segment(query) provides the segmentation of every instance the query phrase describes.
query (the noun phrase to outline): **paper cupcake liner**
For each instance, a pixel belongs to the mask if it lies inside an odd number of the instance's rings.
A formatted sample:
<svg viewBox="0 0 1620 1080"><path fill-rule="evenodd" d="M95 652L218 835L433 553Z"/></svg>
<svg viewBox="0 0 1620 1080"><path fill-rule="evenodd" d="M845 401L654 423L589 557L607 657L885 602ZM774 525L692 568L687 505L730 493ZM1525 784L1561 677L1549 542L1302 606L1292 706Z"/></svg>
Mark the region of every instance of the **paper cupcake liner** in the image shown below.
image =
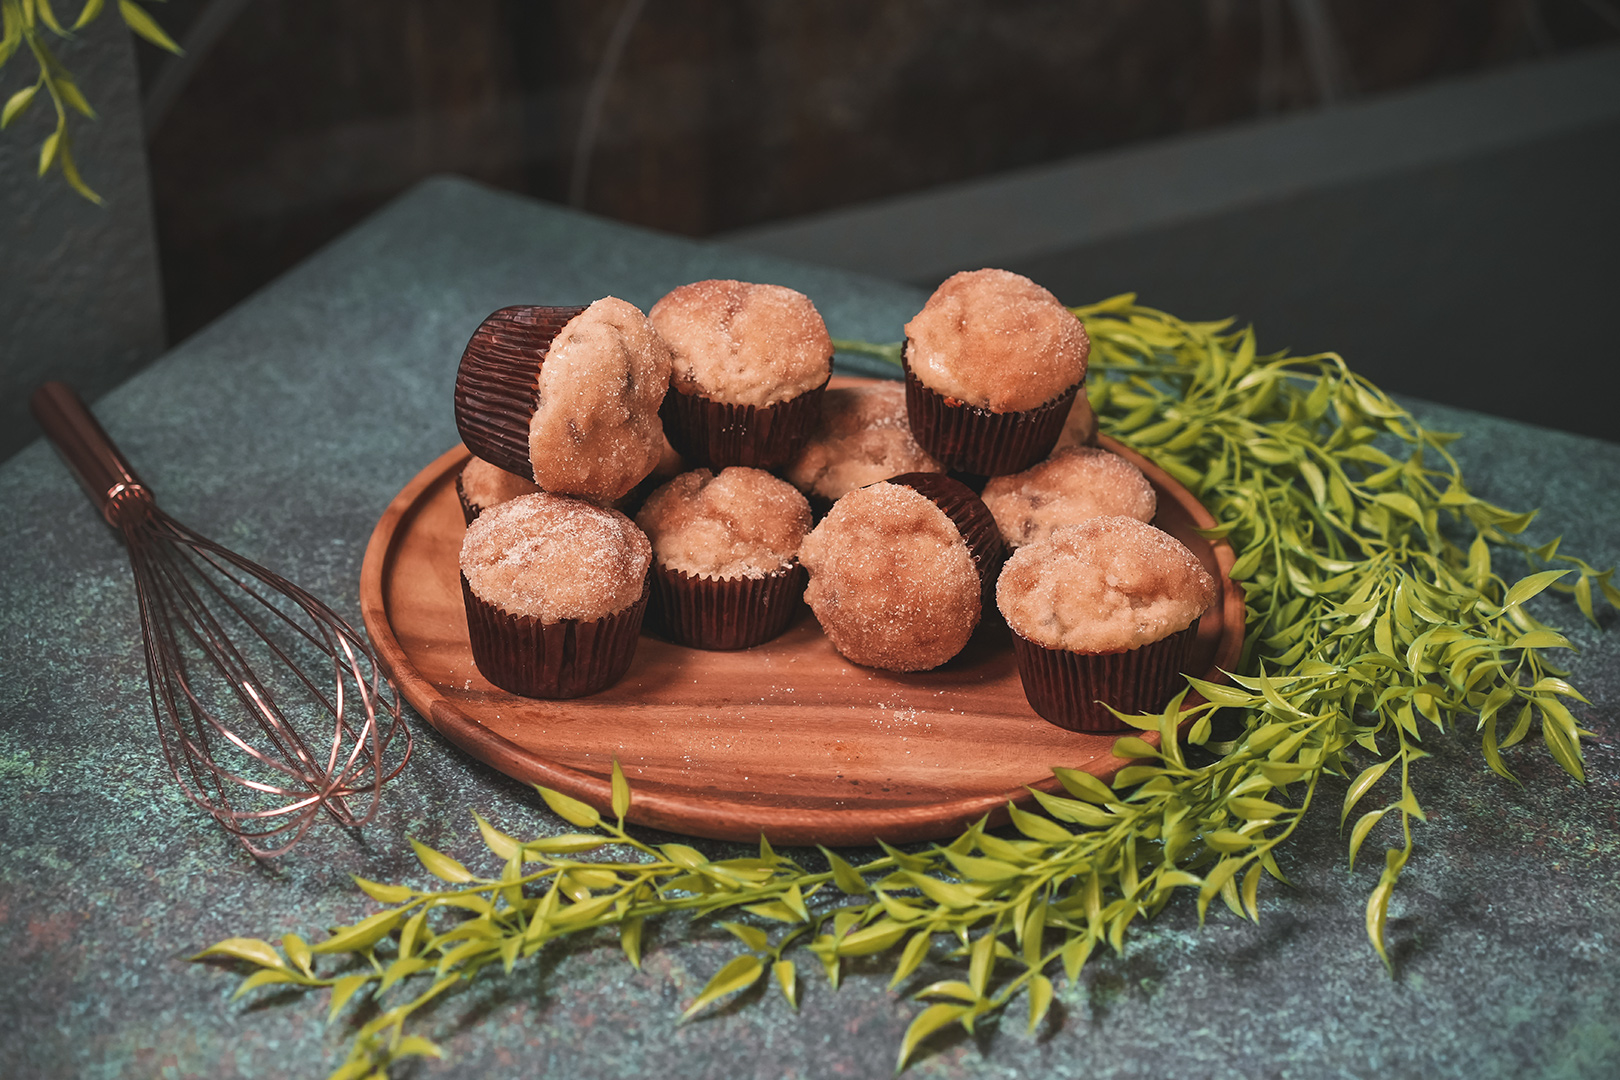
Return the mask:
<svg viewBox="0 0 1620 1080"><path fill-rule="evenodd" d="M532 616L516 616L474 594L463 575L461 579L473 657L480 672L494 685L520 696L551 699L577 698L603 690L622 677L633 659L650 591L645 586L639 599L620 611L597 620L585 621L568 619L548 624Z"/></svg>
<svg viewBox="0 0 1620 1080"><path fill-rule="evenodd" d="M915 377L903 353L908 418L914 438L923 449L949 470L985 477L1020 472L1048 456L1061 433L1081 382L1034 409L1001 413L963 403L932 390Z"/></svg>
<svg viewBox="0 0 1620 1080"><path fill-rule="evenodd" d="M475 331L463 353L454 388L455 419L462 441L475 456L532 481L533 475L529 444L530 423L537 405L540 367L556 334L586 308L577 306L514 306L498 310L486 318Z"/></svg>
<svg viewBox="0 0 1620 1080"><path fill-rule="evenodd" d="M455 484L455 491L464 516L464 521L467 526L471 525L481 512L481 508L472 503L467 496L463 487L462 474L458 472Z"/></svg>
<svg viewBox="0 0 1620 1080"><path fill-rule="evenodd" d="M940 473L914 472L892 477L886 482L908 487L934 502L956 526L973 558L981 580L981 610L985 616L997 610L994 601L995 584L1007 556L1006 547L993 515L980 497L960 481Z"/></svg>
<svg viewBox="0 0 1620 1080"><path fill-rule="evenodd" d="M786 401L763 407L728 403L672 388L665 396L660 412L666 435L674 449L687 461L689 468L721 469L728 466L745 466L766 469L783 468L795 458L816 427L827 382Z"/></svg>
<svg viewBox="0 0 1620 1080"><path fill-rule="evenodd" d="M1103 702L1126 714L1161 711L1180 688L1196 637L1198 623L1196 619L1189 627L1165 638L1125 652L1089 653L1047 648L1030 641L1015 630L1012 634L1016 661L1027 699L1035 712L1058 727L1080 732L1109 732L1129 729L1099 702Z"/></svg>
<svg viewBox="0 0 1620 1080"><path fill-rule="evenodd" d="M651 579L660 628L673 642L693 648L722 651L743 649L769 641L784 632L792 621L806 588L807 572L797 562L761 578L712 578L692 575L656 564Z"/></svg>

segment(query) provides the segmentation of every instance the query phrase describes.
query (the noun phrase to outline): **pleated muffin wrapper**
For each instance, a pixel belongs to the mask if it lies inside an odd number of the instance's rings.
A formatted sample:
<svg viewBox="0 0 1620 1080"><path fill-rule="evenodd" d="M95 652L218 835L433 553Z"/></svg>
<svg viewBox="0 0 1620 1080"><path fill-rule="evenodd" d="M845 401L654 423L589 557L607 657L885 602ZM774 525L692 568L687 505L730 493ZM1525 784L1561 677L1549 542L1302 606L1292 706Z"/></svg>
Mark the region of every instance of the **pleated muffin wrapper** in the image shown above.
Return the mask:
<svg viewBox="0 0 1620 1080"><path fill-rule="evenodd" d="M729 466L745 466L768 470L787 466L797 455L817 426L827 382L788 400L761 407L728 403L672 387L664 399L659 413L670 444L692 468L709 468L716 471Z"/></svg>
<svg viewBox="0 0 1620 1080"><path fill-rule="evenodd" d="M1004 475L1022 471L1048 457L1062 432L1075 396L1083 384L1083 380L1034 409L999 413L943 395L922 383L914 374L903 351L908 421L918 445L947 469L977 477Z"/></svg>
<svg viewBox="0 0 1620 1080"><path fill-rule="evenodd" d="M1104 702L1125 714L1159 713L1181 688L1197 635L1198 619L1187 628L1132 650L1101 653L1090 653L1044 647L1013 631L1014 653L1027 700L1036 713L1058 727L1077 732L1103 733L1130 729L1100 702Z"/></svg>
<svg viewBox="0 0 1620 1080"><path fill-rule="evenodd" d="M996 582L1008 555L1006 546L991 511L973 490L960 481L941 473L915 472L895 476L884 482L908 487L932 501L955 525L967 546L981 578L981 619L998 612L994 599Z"/></svg>
<svg viewBox="0 0 1620 1080"><path fill-rule="evenodd" d="M656 622L669 639L680 645L706 650L727 651L744 649L772 640L788 629L802 600L808 572L796 561L760 578L745 577L713 578L666 567L655 561L652 578Z"/></svg>
<svg viewBox="0 0 1620 1080"><path fill-rule="evenodd" d="M593 621L566 619L548 624L533 616L514 615L474 594L464 575L461 579L473 657L480 672L495 686L521 696L550 699L579 698L605 689L621 679L633 660L651 589L645 586L638 600L617 612Z"/></svg>
<svg viewBox="0 0 1620 1080"><path fill-rule="evenodd" d="M538 404L540 368L554 339L567 323L587 309L581 306L511 306L492 313L476 329L464 351L454 387L454 414L461 440L475 456L533 482L534 478L530 452L530 424Z"/></svg>

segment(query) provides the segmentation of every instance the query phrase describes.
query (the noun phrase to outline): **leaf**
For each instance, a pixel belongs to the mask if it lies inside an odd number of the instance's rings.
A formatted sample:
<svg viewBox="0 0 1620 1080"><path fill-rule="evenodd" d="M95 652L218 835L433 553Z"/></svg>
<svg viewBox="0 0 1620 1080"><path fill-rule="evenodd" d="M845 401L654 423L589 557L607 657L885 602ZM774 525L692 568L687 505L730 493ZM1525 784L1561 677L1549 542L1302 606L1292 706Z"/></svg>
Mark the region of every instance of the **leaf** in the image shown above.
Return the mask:
<svg viewBox="0 0 1620 1080"><path fill-rule="evenodd" d="M760 957L750 954L737 957L727 963L711 978L699 995L681 1016L681 1022L685 1022L708 1005L722 997L754 985L765 969Z"/></svg>
<svg viewBox="0 0 1620 1080"><path fill-rule="evenodd" d="M1364 770L1350 786L1346 793L1341 812L1341 827L1355 805L1366 792L1384 775L1397 759L1390 758Z"/></svg>
<svg viewBox="0 0 1620 1080"><path fill-rule="evenodd" d="M288 959L307 976L313 976L311 964L312 954L306 942L297 934L290 933L282 937L282 947Z"/></svg>
<svg viewBox="0 0 1620 1080"><path fill-rule="evenodd" d="M244 980L232 995L232 1000L236 1000L252 990L264 985L293 983L297 981L294 975L286 971L266 968L256 972Z"/></svg>
<svg viewBox="0 0 1620 1080"><path fill-rule="evenodd" d="M43 177L55 162L64 131L63 127L59 124L57 128L42 144L39 159L37 175Z"/></svg>
<svg viewBox="0 0 1620 1080"><path fill-rule="evenodd" d="M522 846L515 838L495 828L476 811L472 812L486 847L501 860L508 861L521 856ZM471 874L464 880L470 880Z"/></svg>
<svg viewBox="0 0 1620 1080"><path fill-rule="evenodd" d="M834 877L835 884L847 895L867 895L871 891L860 874L845 860L825 847L819 848L828 861Z"/></svg>
<svg viewBox="0 0 1620 1080"><path fill-rule="evenodd" d="M757 952L766 952L769 947L768 935L758 928L734 922L721 922L720 926L735 936L747 947Z"/></svg>
<svg viewBox="0 0 1620 1080"><path fill-rule="evenodd" d="M1366 812L1358 821L1352 830L1349 845L1349 867L1353 869L1356 856L1360 847L1373 826L1388 812L1389 808Z"/></svg>
<svg viewBox="0 0 1620 1080"><path fill-rule="evenodd" d="M605 838L592 834L571 833L549 837L537 838L523 844L525 859L539 854L572 854L594 850L603 846L606 842Z"/></svg>
<svg viewBox="0 0 1620 1080"><path fill-rule="evenodd" d="M784 997L792 1008L798 1010L796 968L792 961L783 960L775 962L772 966L772 973Z"/></svg>
<svg viewBox="0 0 1620 1080"><path fill-rule="evenodd" d="M1556 581L1572 572L1571 570L1549 570L1527 576L1516 583L1508 592L1501 606L1503 610L1521 605L1543 591Z"/></svg>
<svg viewBox="0 0 1620 1080"><path fill-rule="evenodd" d="M262 939L234 937L215 944L189 958L194 962L210 956L226 956L256 964L264 968L285 969L286 965L282 957L272 945Z"/></svg>
<svg viewBox="0 0 1620 1080"><path fill-rule="evenodd" d="M327 939L312 946L311 952L318 954L326 954L342 952L364 952L390 933L402 918L402 913L396 910L379 913L350 926L337 928Z"/></svg>
<svg viewBox="0 0 1620 1080"><path fill-rule="evenodd" d="M104 0L86 0L79 15L70 29L76 31L81 29L100 16L104 7Z"/></svg>
<svg viewBox="0 0 1620 1080"><path fill-rule="evenodd" d="M402 903L409 900L415 895L413 890L407 886L385 884L371 881L351 874L352 879L360 889L373 899L386 904Z"/></svg>
<svg viewBox="0 0 1620 1080"><path fill-rule="evenodd" d="M437 1058L444 1058L442 1049L429 1040L421 1036L409 1035L401 1039L392 1052L396 1058L419 1056L427 1056Z"/></svg>
<svg viewBox="0 0 1620 1080"><path fill-rule="evenodd" d="M620 940L621 946L627 958L634 968L640 970L642 930L644 919L640 916L627 919L620 925Z"/></svg>
<svg viewBox="0 0 1620 1080"><path fill-rule="evenodd" d="M333 983L328 1018L329 1023L335 1018L344 1005L358 991L373 979L374 975L358 974L340 977Z"/></svg>
<svg viewBox="0 0 1620 1080"><path fill-rule="evenodd" d="M1045 975L1037 974L1031 978L1028 990L1029 1006L1028 1032L1033 1035L1048 1012L1054 996L1053 984Z"/></svg>
<svg viewBox="0 0 1620 1080"><path fill-rule="evenodd" d="M913 934L904 947L888 987L892 991L905 979L915 972L927 955L934 935L930 929L924 929Z"/></svg>
<svg viewBox="0 0 1620 1080"><path fill-rule="evenodd" d="M919 1045L931 1035L952 1023L958 1022L969 1012L970 1006L944 1003L938 1003L925 1008L909 1025L902 1042L896 1065L897 1072L903 1070Z"/></svg>
<svg viewBox="0 0 1620 1080"><path fill-rule="evenodd" d="M536 789L551 810L569 823L581 828L593 828L600 825L600 814L595 809L584 803L554 790L536 785Z"/></svg>
<svg viewBox="0 0 1620 1080"><path fill-rule="evenodd" d="M611 809L616 818L622 823L632 803L631 790L616 758L612 761L611 778Z"/></svg>
<svg viewBox="0 0 1620 1080"><path fill-rule="evenodd" d="M457 860L411 838L410 843L423 867L436 877L451 883L465 883L473 880L473 875Z"/></svg>
<svg viewBox="0 0 1620 1080"><path fill-rule="evenodd" d="M16 92L8 99L4 107L0 112L0 129L9 126L17 116L21 114L30 104L39 88L40 84L35 83Z"/></svg>
<svg viewBox="0 0 1620 1080"><path fill-rule="evenodd" d="M119 11L125 23L137 34L151 43L172 53L180 54L184 51L167 34L146 11L130 0L119 0Z"/></svg>

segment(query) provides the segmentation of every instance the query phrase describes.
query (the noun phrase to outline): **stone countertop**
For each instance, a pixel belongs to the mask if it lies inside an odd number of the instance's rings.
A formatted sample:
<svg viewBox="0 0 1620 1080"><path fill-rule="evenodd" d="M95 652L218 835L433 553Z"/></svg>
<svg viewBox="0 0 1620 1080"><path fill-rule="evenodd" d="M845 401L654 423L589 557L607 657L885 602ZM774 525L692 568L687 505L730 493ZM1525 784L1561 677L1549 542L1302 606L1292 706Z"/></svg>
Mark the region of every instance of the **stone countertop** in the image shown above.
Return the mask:
<svg viewBox="0 0 1620 1080"><path fill-rule="evenodd" d="M176 793L155 744L126 555L48 448L37 442L0 467L0 617L0 1072L17 1077L322 1077L342 1059L351 1024L325 1022L326 996L264 991L232 1003L239 975L185 957L226 936L306 936L373 910L348 877L424 882L405 838L414 837L482 868L472 808L518 835L566 830L531 790L471 761L413 716L417 754L361 837L317 829L287 858L260 866ZM1390 910L1393 980L1365 943L1361 910L1377 870L1347 871L1334 813L1343 785L1331 785L1279 858L1295 887L1265 886L1258 927L1216 910L1201 930L1186 899L1132 931L1123 955L1097 955L1074 986L1059 978L1053 1019L1032 1039L1019 1017L935 1040L911 1076L1612 1078L1620 1069L1620 663L1615 614L1592 630L1562 598L1540 610L1581 646L1570 677L1592 700L1574 710L1589 731L1587 788L1567 780L1537 744L1508 752L1522 787L1495 778L1465 736L1436 741L1421 778L1429 819ZM295 579L358 624L358 570L373 524L403 483L457 440L449 405L456 361L473 325L495 307L524 302L584 303L609 292L645 308L676 283L721 276L781 282L810 294L836 336L892 341L924 296L909 287L629 229L455 180L421 185L97 403L101 420L175 518ZM628 967L611 938L575 943L508 977L485 976L435 1009L424 1029L449 1051L395 1076L886 1077L917 1003L888 993L880 969L852 971L838 992L807 970L799 1014L758 988L697 1022L677 1025L680 1011L735 949L723 930L672 923L650 932L643 971ZM1545 507L1530 532L1602 566L1620 563L1620 446L1413 402L1426 424L1467 434L1455 447L1473 491L1509 507Z"/></svg>

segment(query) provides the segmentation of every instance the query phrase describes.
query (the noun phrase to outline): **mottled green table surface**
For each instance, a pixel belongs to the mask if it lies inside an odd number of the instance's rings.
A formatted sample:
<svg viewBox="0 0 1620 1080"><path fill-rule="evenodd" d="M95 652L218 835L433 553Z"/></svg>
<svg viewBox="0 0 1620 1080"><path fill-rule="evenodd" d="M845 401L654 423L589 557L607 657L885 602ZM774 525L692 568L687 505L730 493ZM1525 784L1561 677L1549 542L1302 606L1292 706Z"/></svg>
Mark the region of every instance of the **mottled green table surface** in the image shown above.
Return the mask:
<svg viewBox="0 0 1620 1080"><path fill-rule="evenodd" d="M259 865L177 794L159 755L146 695L134 594L124 552L48 448L37 442L0 467L0 658L0 1075L8 1077L322 1077L341 1060L350 1028L324 1023L326 997L264 991L232 1003L237 973L184 958L227 935L322 937L324 927L371 910L348 876L419 880L408 835L481 866L472 808L517 834L566 830L531 791L468 759L413 716L417 754L360 840L327 828L275 865ZM1620 1077L1620 754L1616 753L1620 636L1612 611L1599 631L1583 625L1572 604L1550 597L1537 610L1581 645L1571 676L1593 701L1574 710L1591 731L1588 786L1569 782L1536 744L1509 752L1522 787L1494 777L1466 737L1437 742L1421 776L1430 819L1391 908L1393 980L1366 944L1361 913L1373 870L1347 871L1330 788L1280 860L1296 887L1265 886L1258 927L1219 911L1199 930L1191 902L1177 902L1059 990L1053 1020L1033 1039L1018 1018L938 1041L911 1071L916 1077ZM174 516L293 577L357 622L360 561L373 524L398 488L456 440L449 402L455 365L470 331L489 310L514 302L582 303L611 292L645 308L675 284L717 275L783 282L810 294L836 335L892 341L923 298L913 289L626 229L453 180L418 188L100 401L97 412ZM585 943L441 1001L426 1027L451 1055L396 1075L475 1077L885 1077L916 1004L887 992L880 972L854 972L837 993L809 974L798 1015L760 991L684 1027L677 1016L734 948L722 931L672 924L651 934L643 971L630 969L611 939ZM1531 530L1602 566L1620 562L1620 446L1417 404L1429 424L1467 434L1456 447L1475 491L1506 506L1546 508Z"/></svg>

